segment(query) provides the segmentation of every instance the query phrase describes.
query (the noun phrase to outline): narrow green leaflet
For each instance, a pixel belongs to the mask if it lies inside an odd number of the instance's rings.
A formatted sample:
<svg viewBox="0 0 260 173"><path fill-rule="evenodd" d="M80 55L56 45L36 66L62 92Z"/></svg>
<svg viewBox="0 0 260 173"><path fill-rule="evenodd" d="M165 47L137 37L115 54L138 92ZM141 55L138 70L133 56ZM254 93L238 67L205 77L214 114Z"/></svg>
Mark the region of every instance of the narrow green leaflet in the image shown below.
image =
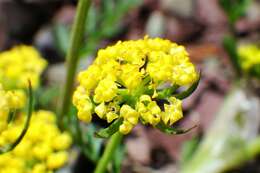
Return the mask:
<svg viewBox="0 0 260 173"><path fill-rule="evenodd" d="M238 55L236 39L232 36L226 36L223 41L223 45L228 54L231 61L238 75L242 74L241 73L241 67L239 61L239 55Z"/></svg>
<svg viewBox="0 0 260 173"><path fill-rule="evenodd" d="M113 173L121 173L121 169L122 163L124 159L125 153L125 146L123 145L121 145L117 147L115 151L115 156L113 160Z"/></svg>
<svg viewBox="0 0 260 173"><path fill-rule="evenodd" d="M156 125L156 128L163 132L167 134L170 134L177 135L186 133L197 127L197 125L192 126L191 128L185 129L180 129L166 126L163 122L160 122L160 123Z"/></svg>
<svg viewBox="0 0 260 173"><path fill-rule="evenodd" d="M158 94L157 98L160 99L164 99L173 95L173 93L180 87L178 85L174 85L170 87L158 92Z"/></svg>
<svg viewBox="0 0 260 173"><path fill-rule="evenodd" d="M21 141L25 135L29 127L30 120L32 115L33 107L33 94L31 84L29 80L29 84L28 95L29 99L27 113L27 118L23 129L19 136L14 142L14 143L6 145L6 146L0 149L0 154L2 154L10 151L14 149Z"/></svg>
<svg viewBox="0 0 260 173"><path fill-rule="evenodd" d="M182 92L172 96L176 97L178 99L182 100L190 96L197 88L199 84L201 77L201 73L199 73L199 75L198 80L191 85L188 89Z"/></svg>
<svg viewBox="0 0 260 173"><path fill-rule="evenodd" d="M16 112L16 110L11 110L13 111L10 111L8 115L7 122L8 124L12 122L15 118Z"/></svg>
<svg viewBox="0 0 260 173"><path fill-rule="evenodd" d="M123 120L120 118L118 119L111 124L110 126L95 133L96 137L105 138L107 138L111 136L119 130L119 126L122 124Z"/></svg>

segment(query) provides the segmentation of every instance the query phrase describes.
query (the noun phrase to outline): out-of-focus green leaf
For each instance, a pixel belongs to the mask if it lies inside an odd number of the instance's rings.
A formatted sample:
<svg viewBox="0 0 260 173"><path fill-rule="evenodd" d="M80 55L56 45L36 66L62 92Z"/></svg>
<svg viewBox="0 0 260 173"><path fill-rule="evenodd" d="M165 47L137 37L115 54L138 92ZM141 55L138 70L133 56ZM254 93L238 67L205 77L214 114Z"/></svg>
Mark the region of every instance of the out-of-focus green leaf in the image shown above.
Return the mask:
<svg viewBox="0 0 260 173"><path fill-rule="evenodd" d="M252 0L219 0L219 2L223 9L224 9L228 16L228 18L231 24L234 24L241 16L245 15L246 10L248 6L251 1Z"/></svg>
<svg viewBox="0 0 260 173"><path fill-rule="evenodd" d="M83 137L84 143L84 144L82 149L85 155L94 162L96 162L98 161L100 157L101 151L103 140L103 139L93 137L96 130L96 127L93 125L88 125L88 126L85 133Z"/></svg>
<svg viewBox="0 0 260 173"><path fill-rule="evenodd" d="M257 64L255 65L251 68L250 69L249 74L255 77L260 79L260 64Z"/></svg>
<svg viewBox="0 0 260 173"><path fill-rule="evenodd" d="M226 36L223 41L223 45L228 54L231 61L238 75L242 74L241 73L241 67L239 61L239 56L237 52L237 42L235 38L231 36Z"/></svg>
<svg viewBox="0 0 260 173"><path fill-rule="evenodd" d="M58 24L54 26L53 34L55 39L54 40L56 45L58 49L62 55L65 55L69 47L70 38L70 34L69 29L65 26L61 24Z"/></svg>
<svg viewBox="0 0 260 173"><path fill-rule="evenodd" d="M119 130L119 126L122 124L123 120L120 118L116 120L108 127L99 131L95 133L96 137L105 138L107 138L111 136Z"/></svg>
<svg viewBox="0 0 260 173"><path fill-rule="evenodd" d="M199 138L197 137L194 138L184 143L184 144L182 148L181 155L181 164L183 164L187 162L191 159L193 154L194 154L199 144Z"/></svg>
<svg viewBox="0 0 260 173"><path fill-rule="evenodd" d="M124 145L121 145L117 147L115 151L115 156L113 160L113 169L112 173L121 173L121 168L125 153L125 149Z"/></svg>
<svg viewBox="0 0 260 173"><path fill-rule="evenodd" d="M161 122L157 124L156 127L158 129L163 132L167 134L173 135L177 135L186 133L193 129L197 127L197 125L194 126L190 128L186 129L181 129L167 126L162 122Z"/></svg>
<svg viewBox="0 0 260 173"><path fill-rule="evenodd" d="M40 109L45 108L46 110L46 108L50 109L50 105L55 99L56 98L58 97L60 93L59 88L58 86L51 86L47 87L41 87L37 89L35 94L36 96L36 107L38 108L42 108Z"/></svg>

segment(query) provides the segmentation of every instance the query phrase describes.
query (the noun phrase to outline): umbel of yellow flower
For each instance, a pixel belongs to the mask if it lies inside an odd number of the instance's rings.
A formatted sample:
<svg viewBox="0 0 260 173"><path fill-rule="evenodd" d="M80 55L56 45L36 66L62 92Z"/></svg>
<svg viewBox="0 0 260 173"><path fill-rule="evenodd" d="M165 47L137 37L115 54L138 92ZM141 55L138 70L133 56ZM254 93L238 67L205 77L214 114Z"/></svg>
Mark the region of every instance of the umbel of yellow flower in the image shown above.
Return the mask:
<svg viewBox="0 0 260 173"><path fill-rule="evenodd" d="M252 45L246 45L239 47L238 52L239 52L240 62L241 66L244 71L244 72L248 73L252 72L256 72L259 74L255 74L260 78L260 47L259 47L256 45L250 44Z"/></svg>
<svg viewBox="0 0 260 173"><path fill-rule="evenodd" d="M25 95L23 91L19 90L9 91L5 91L0 82L0 135L2 131L7 128L7 122L8 116L11 111L14 111L21 108L25 105Z"/></svg>
<svg viewBox="0 0 260 173"><path fill-rule="evenodd" d="M0 155L0 172L7 173L11 172L20 173L53 173L57 169L63 166L67 163L68 159L68 154L67 149L70 147L72 140L70 136L67 132L61 132L58 128L56 124L56 117L53 113L48 111L40 110L40 111L33 113L28 131L20 143L16 147L15 149L7 153ZM0 136L0 147L13 142L21 132L24 126L25 116L21 114L13 123L13 125L6 129Z"/></svg>
<svg viewBox="0 0 260 173"><path fill-rule="evenodd" d="M21 45L23 46L18 46L13 48L10 50L0 53L0 81L5 89L27 88L28 86L28 79L30 79L33 88L37 87L39 83L39 79L40 75L44 69L46 67L47 63L40 55L36 49L30 46Z"/></svg>
<svg viewBox="0 0 260 173"><path fill-rule="evenodd" d="M79 73L78 77L79 85L74 93L73 102L78 110L78 117L83 121L90 122L94 114L105 120L109 123L117 119L121 119L122 123L119 127L119 131L124 134L129 133L134 126L140 121L144 124L150 124L155 127L160 122L167 126L170 126L177 121L182 118L182 113L181 100L176 97L172 96L177 88L194 84L198 79L198 74L194 66L190 61L187 53L184 47L170 41L157 38L150 38L146 37L143 39L132 41L117 42L115 45L99 50L96 58L92 65L86 70Z"/></svg>

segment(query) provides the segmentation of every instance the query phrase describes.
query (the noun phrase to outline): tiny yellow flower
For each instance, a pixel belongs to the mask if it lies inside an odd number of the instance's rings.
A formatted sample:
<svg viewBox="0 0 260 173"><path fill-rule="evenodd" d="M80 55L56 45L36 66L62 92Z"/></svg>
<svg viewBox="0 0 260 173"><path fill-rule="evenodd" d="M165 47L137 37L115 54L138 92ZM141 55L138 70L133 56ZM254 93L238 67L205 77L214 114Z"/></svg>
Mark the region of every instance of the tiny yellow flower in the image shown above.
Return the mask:
<svg viewBox="0 0 260 173"><path fill-rule="evenodd" d="M238 52L240 57L240 61L242 68L245 72L247 72L255 65L259 65L260 63L260 47L259 47L256 45L250 44L252 45L247 45L241 46L239 47Z"/></svg>
<svg viewBox="0 0 260 173"><path fill-rule="evenodd" d="M68 153L66 152L62 151L60 152L54 153L48 156L47 162L46 165L47 163L47 168L52 169L56 169L61 167L66 164L66 163L68 160Z"/></svg>

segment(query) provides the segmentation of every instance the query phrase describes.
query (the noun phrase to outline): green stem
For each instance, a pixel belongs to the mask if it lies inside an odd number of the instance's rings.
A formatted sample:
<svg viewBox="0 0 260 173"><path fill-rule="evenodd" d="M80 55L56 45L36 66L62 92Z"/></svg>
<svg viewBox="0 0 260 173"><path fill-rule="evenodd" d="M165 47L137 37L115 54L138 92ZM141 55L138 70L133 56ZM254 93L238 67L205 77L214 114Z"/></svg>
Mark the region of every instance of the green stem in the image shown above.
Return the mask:
<svg viewBox="0 0 260 173"><path fill-rule="evenodd" d="M106 171L107 167L107 166L109 163L114 154L117 147L120 143L123 137L123 136L120 132L116 132L111 138L108 143L102 156L98 163L96 168L94 172L95 173L104 173Z"/></svg>
<svg viewBox="0 0 260 173"><path fill-rule="evenodd" d="M70 106L73 88L77 66L79 58L80 46L83 40L85 25L86 20L88 11L90 6L91 0L79 0L75 20L72 29L70 44L67 54L66 60L67 66L67 70L66 79L63 91L63 95L62 97L61 104L58 111L59 121L59 126L64 129L63 125L64 121L64 116L68 113Z"/></svg>

